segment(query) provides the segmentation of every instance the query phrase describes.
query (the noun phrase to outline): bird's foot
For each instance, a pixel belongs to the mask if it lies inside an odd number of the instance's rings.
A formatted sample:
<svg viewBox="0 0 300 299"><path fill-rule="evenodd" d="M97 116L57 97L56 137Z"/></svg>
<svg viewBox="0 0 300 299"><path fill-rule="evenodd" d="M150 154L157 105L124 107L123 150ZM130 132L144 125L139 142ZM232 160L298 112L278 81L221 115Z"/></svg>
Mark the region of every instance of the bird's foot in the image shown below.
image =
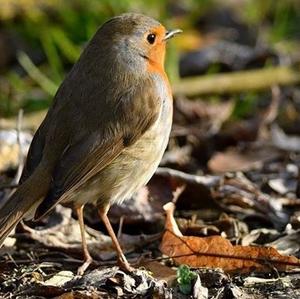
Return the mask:
<svg viewBox="0 0 300 299"><path fill-rule="evenodd" d="M118 258L118 265L120 268L121 269L126 272L130 273L134 271L136 269L131 266L130 265L125 257L123 258Z"/></svg>
<svg viewBox="0 0 300 299"><path fill-rule="evenodd" d="M77 271L77 275L82 276L87 269L93 261L92 257L90 256L84 259L84 263L79 267Z"/></svg>

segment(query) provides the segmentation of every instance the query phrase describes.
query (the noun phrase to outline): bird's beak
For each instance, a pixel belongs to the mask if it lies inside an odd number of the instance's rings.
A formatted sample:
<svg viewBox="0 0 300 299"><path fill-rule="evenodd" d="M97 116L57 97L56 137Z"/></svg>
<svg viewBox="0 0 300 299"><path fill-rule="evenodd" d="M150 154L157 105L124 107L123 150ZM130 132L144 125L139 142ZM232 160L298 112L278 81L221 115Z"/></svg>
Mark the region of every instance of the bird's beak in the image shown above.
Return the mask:
<svg viewBox="0 0 300 299"><path fill-rule="evenodd" d="M182 30L180 29L173 29L175 30L171 30L167 31L165 37L162 39L165 41L173 37L177 34L182 33Z"/></svg>

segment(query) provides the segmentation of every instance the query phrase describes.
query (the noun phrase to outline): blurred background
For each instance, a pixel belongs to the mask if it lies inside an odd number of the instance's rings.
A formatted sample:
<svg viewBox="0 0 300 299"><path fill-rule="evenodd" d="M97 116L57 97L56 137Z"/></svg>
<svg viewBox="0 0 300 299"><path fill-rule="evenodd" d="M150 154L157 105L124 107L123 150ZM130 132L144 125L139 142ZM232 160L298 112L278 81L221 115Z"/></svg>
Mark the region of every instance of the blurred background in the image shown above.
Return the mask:
<svg viewBox="0 0 300 299"><path fill-rule="evenodd" d="M212 0L189 0L185 1L157 0L144 1L86 0L0 0L0 117L14 116L21 107L26 112L36 111L48 107L58 86L70 68L78 58L83 47L102 23L112 16L125 12L142 12L160 20L166 27L183 29L185 33L170 42L167 65L168 72L174 86L181 77L239 71L247 69L267 68L273 66L289 66L297 64L300 58L299 48L300 2L296 0L277 1L273 0L230 0L226 1ZM239 117L250 112L260 95L240 88L244 95L235 98L242 101L236 109L234 116ZM214 94L214 89L204 92ZM198 96L202 93L195 92L192 96Z"/></svg>

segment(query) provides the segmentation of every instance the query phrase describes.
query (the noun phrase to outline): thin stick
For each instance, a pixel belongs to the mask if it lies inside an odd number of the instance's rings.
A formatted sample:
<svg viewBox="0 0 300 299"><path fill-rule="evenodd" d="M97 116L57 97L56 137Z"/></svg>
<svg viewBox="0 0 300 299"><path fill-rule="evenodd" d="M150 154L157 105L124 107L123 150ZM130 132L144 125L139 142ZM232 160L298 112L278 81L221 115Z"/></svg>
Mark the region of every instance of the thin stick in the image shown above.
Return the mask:
<svg viewBox="0 0 300 299"><path fill-rule="evenodd" d="M206 175L205 176L195 175L189 174L184 172L169 168L165 167L160 167L154 172L158 175L169 178L169 177L177 179L182 182L185 183L198 184L202 184L208 187L213 187L217 186L220 182L221 181L221 177L220 176L216 176Z"/></svg>
<svg viewBox="0 0 300 299"><path fill-rule="evenodd" d="M237 93L247 91L266 90L275 85L292 85L300 82L300 72L298 68L281 66L277 67L273 67L229 73L217 74L202 76L189 77L182 79L173 86L173 91L175 95L179 95L183 94L190 97L196 97L205 94L226 94Z"/></svg>
<svg viewBox="0 0 300 299"><path fill-rule="evenodd" d="M28 55L23 52L19 52L17 56L18 60L20 64L26 71L28 75L40 85L43 89L45 91L50 95L53 96L55 95L58 86L41 72L38 67L34 65L34 64L31 60Z"/></svg>
<svg viewBox="0 0 300 299"><path fill-rule="evenodd" d="M22 146L21 137L22 124L23 116L23 109L20 109L18 114L17 123L17 143L19 148L18 161L18 167L17 172L14 179L13 178L13 182L15 185L18 181L19 182L22 172L24 164L24 158Z"/></svg>

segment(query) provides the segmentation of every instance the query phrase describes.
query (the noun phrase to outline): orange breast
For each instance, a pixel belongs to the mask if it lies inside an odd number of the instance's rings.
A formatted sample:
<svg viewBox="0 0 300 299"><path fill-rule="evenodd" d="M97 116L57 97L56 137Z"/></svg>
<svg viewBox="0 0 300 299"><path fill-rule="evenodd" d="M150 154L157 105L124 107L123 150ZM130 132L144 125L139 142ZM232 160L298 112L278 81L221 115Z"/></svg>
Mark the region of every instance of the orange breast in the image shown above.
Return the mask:
<svg viewBox="0 0 300 299"><path fill-rule="evenodd" d="M170 84L166 73L165 72L164 67L165 57L166 47L166 43L163 39L165 35L166 31L166 29L161 25L153 29L153 31L156 35L157 36L157 40L155 44L151 48L148 55L148 71L152 73L156 73L160 74L161 78L164 80L167 87L170 98L172 98L172 93Z"/></svg>

